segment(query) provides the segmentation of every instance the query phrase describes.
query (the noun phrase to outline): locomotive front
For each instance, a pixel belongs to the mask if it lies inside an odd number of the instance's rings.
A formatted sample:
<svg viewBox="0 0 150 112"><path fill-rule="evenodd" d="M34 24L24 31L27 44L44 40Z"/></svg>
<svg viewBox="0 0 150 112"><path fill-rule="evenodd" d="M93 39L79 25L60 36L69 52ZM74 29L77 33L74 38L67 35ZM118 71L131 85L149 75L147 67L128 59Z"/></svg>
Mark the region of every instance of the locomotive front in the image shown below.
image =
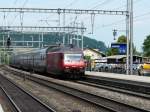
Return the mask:
<svg viewBox="0 0 150 112"><path fill-rule="evenodd" d="M69 73L70 77L72 75L76 75L80 77L80 76L84 75L85 69L85 65L83 57L83 53L81 52L77 52L79 53L75 52L73 53L64 53L64 69L65 73Z"/></svg>

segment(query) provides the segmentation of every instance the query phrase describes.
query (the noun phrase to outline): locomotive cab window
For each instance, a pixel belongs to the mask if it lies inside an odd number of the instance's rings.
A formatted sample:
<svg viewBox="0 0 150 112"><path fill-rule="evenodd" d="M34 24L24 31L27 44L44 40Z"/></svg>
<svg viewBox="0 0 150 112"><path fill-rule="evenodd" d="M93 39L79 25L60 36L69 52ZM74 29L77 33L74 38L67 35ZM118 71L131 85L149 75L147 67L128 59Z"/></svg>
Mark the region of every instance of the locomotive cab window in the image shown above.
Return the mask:
<svg viewBox="0 0 150 112"><path fill-rule="evenodd" d="M64 60L67 61L73 61L71 60L76 61L80 61L82 58L82 54L65 54L64 56Z"/></svg>

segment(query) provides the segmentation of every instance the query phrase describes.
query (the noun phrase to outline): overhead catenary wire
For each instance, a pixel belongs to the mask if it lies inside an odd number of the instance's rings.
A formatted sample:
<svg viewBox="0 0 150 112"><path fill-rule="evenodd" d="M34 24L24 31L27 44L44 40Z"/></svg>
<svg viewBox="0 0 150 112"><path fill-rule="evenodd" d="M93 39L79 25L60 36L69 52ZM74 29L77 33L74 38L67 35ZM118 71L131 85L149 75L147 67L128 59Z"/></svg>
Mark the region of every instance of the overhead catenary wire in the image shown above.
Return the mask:
<svg viewBox="0 0 150 112"><path fill-rule="evenodd" d="M97 2L95 2L94 6L90 8L88 7L84 8L86 9L93 10L91 9L96 9L98 7L105 5L113 0L106 0L102 1L100 0ZM95 4L96 4L96 5L95 6ZM79 17L79 16L78 15L78 17Z"/></svg>
<svg viewBox="0 0 150 112"><path fill-rule="evenodd" d="M91 8L91 9L95 9L103 5L105 5L109 3L110 2L112 2L112 0L106 0L98 4Z"/></svg>
<svg viewBox="0 0 150 112"><path fill-rule="evenodd" d="M113 1L111 0L107 0L101 1L101 0L97 2L96 1L93 7L91 7L90 10L92 10L104 5L108 4L109 3ZM95 16L95 13L94 15L92 14L91 14L91 22L92 30L91 28L91 33L92 35L94 31L94 27L93 29L94 26ZM81 21L83 21L83 19L86 20L88 19L84 19L88 17L84 17ZM89 9L89 8L87 6L87 9ZM71 22L66 23L69 24ZM81 16L80 14L78 17L78 19L80 15ZM96 5L95 6L95 4L96 4Z"/></svg>
<svg viewBox="0 0 150 112"><path fill-rule="evenodd" d="M64 9L74 5L74 4L78 2L78 0L72 0L70 3L65 6L64 5ZM59 12L58 14L58 25L57 26L61 25L60 24L60 20L59 20L61 15L60 14ZM63 19L66 19L66 16L64 12ZM48 20L45 20L46 24L49 25ZM67 20L63 20L63 25L65 25L65 21ZM47 16L47 18L48 18L48 17Z"/></svg>
<svg viewBox="0 0 150 112"><path fill-rule="evenodd" d="M125 1L124 5L118 7L111 10L118 10L124 8L126 8L126 3ZM142 0L135 0L134 3L134 5L139 2Z"/></svg>
<svg viewBox="0 0 150 112"><path fill-rule="evenodd" d="M123 22L124 22L125 25L125 20L127 19L120 19L122 20L118 20L112 23L100 26L100 27L96 27L96 29L99 29L101 27L101 28L108 27L119 24ZM121 8L126 6L127 5L124 5L121 7L119 7L112 10L117 10ZM133 4L138 3L142 0L135 0L134 2L135 3ZM136 16L135 18L137 18ZM141 16L141 15L140 14L140 16ZM90 32L90 34L91 34L91 33Z"/></svg>
<svg viewBox="0 0 150 112"><path fill-rule="evenodd" d="M25 0L22 6L23 9L28 2L28 0Z"/></svg>
<svg viewBox="0 0 150 112"><path fill-rule="evenodd" d="M14 18L10 24L13 24L18 16L19 16L21 12L18 14L16 14ZM25 0L22 6L22 8L24 8L28 1L29 0Z"/></svg>
<svg viewBox="0 0 150 112"><path fill-rule="evenodd" d="M99 0L93 3L93 4L90 4L90 6L85 7L87 10L88 8L90 9L96 6L95 5L99 4L105 1ZM88 7L91 7L91 8ZM106 0L105 0L106 1ZM92 6L92 7L91 7Z"/></svg>
<svg viewBox="0 0 150 112"><path fill-rule="evenodd" d="M73 1L64 7L65 8L67 8L73 5L79 1L77 0L71 0Z"/></svg>
<svg viewBox="0 0 150 112"><path fill-rule="evenodd" d="M125 21L125 19L121 19L121 20L116 21L112 23L101 26L103 27L111 27L111 26L119 24ZM136 21L140 21L136 19L143 17L144 16L150 15L150 12L145 12L147 13L144 13L140 15L135 16L134 18L134 22ZM141 20L142 20L142 19L141 18Z"/></svg>
<svg viewBox="0 0 150 112"><path fill-rule="evenodd" d="M92 9L90 10L95 9L99 7L107 4L113 1L111 0L103 0L105 1L100 1L96 3L96 5L89 9ZM89 34L93 34L94 30L95 16L95 14L91 14L91 25L92 29L91 27L91 33ZM84 20L86 19L84 18L83 18ZM78 17L79 17L79 16L78 15ZM82 21L82 20L81 19L81 21Z"/></svg>
<svg viewBox="0 0 150 112"><path fill-rule="evenodd" d="M18 0L15 0L13 3L12 7L14 7L16 4ZM9 13L7 13L6 18L11 14ZM8 23L9 25L9 22Z"/></svg>
<svg viewBox="0 0 150 112"><path fill-rule="evenodd" d="M97 2L96 5L89 9L93 10L91 9L96 9L101 6L103 6L113 1L114 0L103 0L105 1ZM93 34L94 32L94 28L95 18L95 14L91 14L91 28L92 26L90 34ZM83 18L83 19L87 20L84 18ZM87 17L86 16L86 18L87 18Z"/></svg>
<svg viewBox="0 0 150 112"><path fill-rule="evenodd" d="M108 27L119 24L126 21L124 20L126 19L120 19L122 20L117 20L117 21L104 25L102 25L103 29L105 27ZM127 6L125 5L122 6L114 9L112 10L117 10L121 8ZM134 3L135 4L140 2L142 0L135 0ZM145 14L135 16L134 19L140 17L138 16L142 16L146 14L144 13Z"/></svg>

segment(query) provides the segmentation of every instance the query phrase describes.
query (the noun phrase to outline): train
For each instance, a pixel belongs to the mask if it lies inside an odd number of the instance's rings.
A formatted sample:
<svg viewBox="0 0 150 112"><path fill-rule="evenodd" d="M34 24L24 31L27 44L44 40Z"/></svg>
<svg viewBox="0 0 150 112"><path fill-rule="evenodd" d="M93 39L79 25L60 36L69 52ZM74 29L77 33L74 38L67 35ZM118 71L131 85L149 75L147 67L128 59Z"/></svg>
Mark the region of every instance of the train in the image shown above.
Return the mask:
<svg viewBox="0 0 150 112"><path fill-rule="evenodd" d="M73 45L51 45L46 48L34 50L26 52L15 53L11 55L10 60L10 66L25 70L38 72L50 74L55 75L60 77L71 78L80 78L85 75L85 64L84 57L82 49L79 48Z"/></svg>

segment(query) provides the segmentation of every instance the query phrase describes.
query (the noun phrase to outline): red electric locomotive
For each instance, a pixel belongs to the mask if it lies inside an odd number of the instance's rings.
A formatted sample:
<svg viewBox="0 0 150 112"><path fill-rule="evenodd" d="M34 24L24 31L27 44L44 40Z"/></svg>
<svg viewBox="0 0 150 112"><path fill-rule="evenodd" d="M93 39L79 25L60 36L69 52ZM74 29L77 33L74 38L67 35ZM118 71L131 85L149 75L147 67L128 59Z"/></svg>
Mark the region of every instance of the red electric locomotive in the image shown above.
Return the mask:
<svg viewBox="0 0 150 112"><path fill-rule="evenodd" d="M67 76L68 77L82 77L80 76L84 75L85 69L85 65L83 57L83 53L81 49L75 47L71 45L66 47L62 46L59 46L48 49L47 56L47 72L49 73L62 75L62 74Z"/></svg>
<svg viewBox="0 0 150 112"><path fill-rule="evenodd" d="M78 78L84 75L85 69L85 65L83 57L83 51L79 48L76 47L72 45L64 46L60 45L57 45L53 46L49 46L48 48L37 50L32 51L24 53L20 53L16 54L11 57L10 65L28 70L32 70L40 72L45 72L65 77Z"/></svg>

